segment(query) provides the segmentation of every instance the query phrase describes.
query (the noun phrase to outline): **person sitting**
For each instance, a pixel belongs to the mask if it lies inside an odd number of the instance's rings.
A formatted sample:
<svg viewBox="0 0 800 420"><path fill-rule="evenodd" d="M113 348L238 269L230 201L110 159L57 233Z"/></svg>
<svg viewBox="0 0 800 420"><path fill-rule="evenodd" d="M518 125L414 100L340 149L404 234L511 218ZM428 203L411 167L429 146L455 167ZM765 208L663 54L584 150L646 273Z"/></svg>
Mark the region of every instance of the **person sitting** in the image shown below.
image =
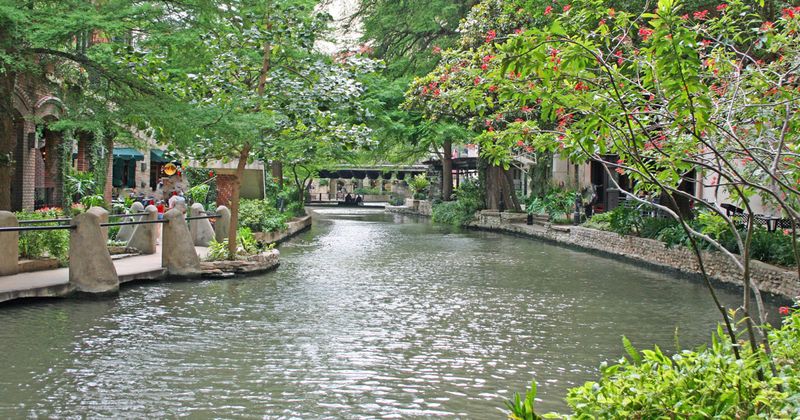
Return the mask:
<svg viewBox="0 0 800 420"><path fill-rule="evenodd" d="M345 197L345 203L348 204L352 204L353 202L353 198L349 192Z"/></svg>
<svg viewBox="0 0 800 420"><path fill-rule="evenodd" d="M355 200L355 204L357 205L361 205L363 201L363 197L361 195L357 195L356 199Z"/></svg>

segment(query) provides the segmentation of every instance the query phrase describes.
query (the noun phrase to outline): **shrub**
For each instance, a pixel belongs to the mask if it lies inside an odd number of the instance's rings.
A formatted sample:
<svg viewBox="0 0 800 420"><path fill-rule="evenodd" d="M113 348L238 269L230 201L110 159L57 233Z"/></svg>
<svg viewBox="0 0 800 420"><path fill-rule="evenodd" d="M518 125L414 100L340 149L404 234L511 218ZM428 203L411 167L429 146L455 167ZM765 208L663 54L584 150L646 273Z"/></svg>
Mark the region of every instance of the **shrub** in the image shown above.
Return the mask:
<svg viewBox="0 0 800 420"><path fill-rule="evenodd" d="M255 239L252 231L248 228L241 228L237 230L237 240L239 244L237 248L237 256L245 257L257 254L263 250L263 246ZM208 253L205 259L208 261L220 261L229 259L228 248L228 240L226 239L221 242L212 239L209 245Z"/></svg>
<svg viewBox="0 0 800 420"><path fill-rule="evenodd" d="M30 259L34 259L46 257L56 258L61 265L66 265L68 261L69 243L69 231L65 229L63 230L30 231L20 232L18 249L21 257ZM65 216L62 211L50 209L51 210L40 210L32 212L25 211L16 213L17 220L37 220L61 218Z"/></svg>
<svg viewBox="0 0 800 420"><path fill-rule="evenodd" d="M610 219L612 215L610 212L606 212L593 215L592 218L587 221L582 225L585 227L606 231L610 230Z"/></svg>
<svg viewBox="0 0 800 420"><path fill-rule="evenodd" d="M188 204L198 203L203 204L205 208L207 203L207 199L210 191L210 186L206 183L202 184L196 185L190 188L186 191L186 195L191 203Z"/></svg>
<svg viewBox="0 0 800 420"><path fill-rule="evenodd" d="M576 190L560 188L556 187L551 189L542 197L530 197L526 209L529 214L547 214L551 220L563 219L574 212Z"/></svg>
<svg viewBox="0 0 800 420"><path fill-rule="evenodd" d="M408 184L413 193L415 199L425 199L425 193L430 184L430 182L425 174L419 174L409 179Z"/></svg>
<svg viewBox="0 0 800 420"><path fill-rule="evenodd" d="M89 209L96 206L99 207L107 208L107 203L102 195L88 195L90 196L85 196L81 199L81 203L85 209Z"/></svg>
<svg viewBox="0 0 800 420"><path fill-rule="evenodd" d="M389 201L389 204L393 206L400 206L404 205L404 198L401 196L396 194L392 194Z"/></svg>
<svg viewBox="0 0 800 420"><path fill-rule="evenodd" d="M454 225L458 226L462 225L466 225L474 219L475 212L481 209L483 204L481 188L476 183L466 181L455 191L456 201L443 202L433 205L432 210L432 219L434 222Z"/></svg>
<svg viewBox="0 0 800 420"><path fill-rule="evenodd" d="M640 236L645 238L656 239L662 230L666 228L677 226L678 222L671 218L659 218L649 217L643 219L641 223Z"/></svg>
<svg viewBox="0 0 800 420"><path fill-rule="evenodd" d="M641 226L643 219L639 212L639 209L634 205L626 203L621 204L611 211L611 215L609 217L609 226L610 230L621 235L627 235L633 233L638 235L641 230Z"/></svg>
<svg viewBox="0 0 800 420"><path fill-rule="evenodd" d="M381 193L380 189L378 188L358 188L353 191L357 194L364 195L380 195Z"/></svg>
<svg viewBox="0 0 800 420"><path fill-rule="evenodd" d="M720 327L712 339L711 347L683 351L670 357L657 347L652 350L636 351L626 339L624 345L631 359L622 359L619 364L601 367L601 379L597 382L588 382L569 391L567 401L577 418L660 418L667 415L673 418L692 418L698 416L705 418L796 418L800 413L800 400L796 397L800 391L800 347L797 343L800 336L800 322L795 314L785 321L781 329L768 334L779 369L778 376L771 377L770 367L757 354L753 354L748 345L739 345L743 360L737 361L733 353L731 343ZM765 381L758 380L759 368L767 377ZM782 385L783 391L778 391L778 385Z"/></svg>
<svg viewBox="0 0 800 420"><path fill-rule="evenodd" d="M763 355L763 350L754 355L749 345L737 342L742 360L736 360L731 342L720 325L712 336L712 344L693 350L683 350L669 357L657 346L650 350L637 351L625 337L622 344L628 356L613 365L601 364L601 378L596 382L590 381L569 390L566 400L573 412L570 418L796 418L800 415L800 314L796 309L780 308L788 314L779 329L769 329L767 334L776 368L775 376ZM536 419L531 395L535 396L535 383L523 402L518 395L506 403L511 419ZM545 417L558 418L565 417L549 412ZM764 374L765 380L759 379L759 374Z"/></svg>
<svg viewBox="0 0 800 420"><path fill-rule="evenodd" d="M281 213L276 209L267 200L254 200L244 199L240 201L239 214L239 228L247 228L254 232L268 232L280 230L286 228L287 214Z"/></svg>

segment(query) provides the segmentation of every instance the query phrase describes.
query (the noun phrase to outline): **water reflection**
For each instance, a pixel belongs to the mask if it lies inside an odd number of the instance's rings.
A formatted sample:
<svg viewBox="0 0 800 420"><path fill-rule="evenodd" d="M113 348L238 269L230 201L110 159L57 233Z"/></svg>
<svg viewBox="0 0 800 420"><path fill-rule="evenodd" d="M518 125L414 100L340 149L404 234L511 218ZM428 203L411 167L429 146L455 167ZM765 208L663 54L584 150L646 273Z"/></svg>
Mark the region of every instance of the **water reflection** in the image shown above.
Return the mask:
<svg viewBox="0 0 800 420"><path fill-rule="evenodd" d="M263 417L278 418L429 417L443 415L479 418L500 418L503 399L537 378L543 410L562 409L565 389L595 377L599 362L621 357L620 335L626 335L638 346L660 345L669 350L677 326L684 346L706 342L717 317L706 291L699 284L636 268L623 263L523 239L435 226L412 217L362 210L327 209L319 215L313 228L282 247L282 264L277 271L258 277L220 281L160 283L125 289L118 300L81 302L59 301L5 307L0 310L0 350L7 362L0 380L0 415L7 417L134 416ZM722 290L722 299L734 305L738 294Z"/></svg>

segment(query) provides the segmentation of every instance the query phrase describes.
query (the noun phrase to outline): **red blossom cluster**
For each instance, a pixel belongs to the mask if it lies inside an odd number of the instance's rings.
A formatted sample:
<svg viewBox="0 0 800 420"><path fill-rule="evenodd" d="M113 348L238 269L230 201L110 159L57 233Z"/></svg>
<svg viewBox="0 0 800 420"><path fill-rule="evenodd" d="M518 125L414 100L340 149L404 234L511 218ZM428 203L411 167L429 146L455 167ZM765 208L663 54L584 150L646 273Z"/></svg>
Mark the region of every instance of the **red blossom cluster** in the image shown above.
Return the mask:
<svg viewBox="0 0 800 420"><path fill-rule="evenodd" d="M641 37L643 41L647 41L649 37L655 32L651 29L647 28L644 28L644 27L639 29L638 33L640 37Z"/></svg>
<svg viewBox="0 0 800 420"><path fill-rule="evenodd" d="M486 43L490 43L495 39L497 35L495 30L489 30L486 35L485 40Z"/></svg>
<svg viewBox="0 0 800 420"><path fill-rule="evenodd" d="M697 11L693 13L693 16L695 20L706 20L708 17L709 10L704 10L702 11Z"/></svg>

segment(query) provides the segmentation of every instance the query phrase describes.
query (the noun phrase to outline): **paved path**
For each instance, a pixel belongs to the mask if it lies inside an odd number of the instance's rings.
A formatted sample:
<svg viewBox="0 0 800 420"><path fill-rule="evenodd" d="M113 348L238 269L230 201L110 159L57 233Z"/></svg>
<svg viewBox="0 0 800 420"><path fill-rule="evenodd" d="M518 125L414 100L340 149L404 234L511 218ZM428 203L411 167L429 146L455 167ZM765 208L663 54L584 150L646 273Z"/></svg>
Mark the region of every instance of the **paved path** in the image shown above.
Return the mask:
<svg viewBox="0 0 800 420"><path fill-rule="evenodd" d="M59 296L69 291L69 272L67 267L56 269L24 273L8 276L0 276L0 302L25 297L48 296ZM161 266L161 247L158 245L156 254L133 256L114 260L114 264L121 283L138 280L157 279L164 275L164 270ZM195 247L201 258L207 255L208 248L202 247Z"/></svg>

